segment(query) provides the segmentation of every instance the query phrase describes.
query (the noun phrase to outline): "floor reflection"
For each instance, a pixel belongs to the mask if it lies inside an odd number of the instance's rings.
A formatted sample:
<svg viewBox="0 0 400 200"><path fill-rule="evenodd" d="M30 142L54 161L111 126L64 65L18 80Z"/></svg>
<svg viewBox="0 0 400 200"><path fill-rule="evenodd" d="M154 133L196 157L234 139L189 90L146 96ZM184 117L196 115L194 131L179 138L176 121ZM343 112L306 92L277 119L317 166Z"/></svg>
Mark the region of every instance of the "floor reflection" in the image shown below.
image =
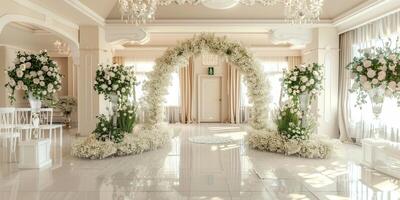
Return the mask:
<svg viewBox="0 0 400 200"><path fill-rule="evenodd" d="M140 155L100 160L81 160L70 156L69 146L74 137L66 135L63 148L52 148L53 167L47 169L37 170L18 170L16 163L0 163L0 199L58 200L79 199L87 200L98 199L102 200L151 199L161 200L176 199L247 199L251 200L264 199L320 199L337 200L346 199L365 200L385 200L400 199L400 184L399 180L361 166L357 158L361 158L360 148L352 145L342 145L336 148L341 149L333 158L322 160L312 160L293 157L288 157L278 154L255 151L248 148L245 142L248 133L242 127L225 125L209 124L211 125L190 125L173 127L182 131L172 138L170 144L158 150L144 153ZM229 144L194 144L189 141L189 137L209 134L226 137L230 137L236 142ZM72 136L75 132L69 132Z"/></svg>

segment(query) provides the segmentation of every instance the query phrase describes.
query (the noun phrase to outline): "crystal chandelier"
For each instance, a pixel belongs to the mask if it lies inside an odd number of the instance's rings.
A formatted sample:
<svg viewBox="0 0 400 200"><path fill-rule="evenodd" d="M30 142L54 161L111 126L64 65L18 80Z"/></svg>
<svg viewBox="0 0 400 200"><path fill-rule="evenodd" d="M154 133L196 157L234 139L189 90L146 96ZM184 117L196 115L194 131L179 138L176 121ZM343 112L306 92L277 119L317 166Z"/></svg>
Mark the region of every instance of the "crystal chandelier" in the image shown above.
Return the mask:
<svg viewBox="0 0 400 200"><path fill-rule="evenodd" d="M182 5L184 4L197 5L201 3L207 7L218 9L223 9L230 8L229 2L234 6L239 2L243 5L250 6L257 4L264 6L272 6L281 3L285 6L285 16L287 21L293 23L314 23L318 21L321 13L324 0L224 0L224 3L219 0L119 0L119 5L122 19L128 22L139 24L143 24L150 20L154 19L155 11L156 13L157 6L166 6L172 4ZM225 8L218 8L218 6L222 6Z"/></svg>
<svg viewBox="0 0 400 200"><path fill-rule="evenodd" d="M56 40L53 44L55 48L56 49L58 54L65 55L69 56L71 52L71 50L68 44L64 42L62 42L58 40Z"/></svg>
<svg viewBox="0 0 400 200"><path fill-rule="evenodd" d="M121 15L122 20L125 20L128 24L128 22L137 24L144 24L149 20L155 19L154 18L154 16L157 8L158 0L119 0L119 7Z"/></svg>

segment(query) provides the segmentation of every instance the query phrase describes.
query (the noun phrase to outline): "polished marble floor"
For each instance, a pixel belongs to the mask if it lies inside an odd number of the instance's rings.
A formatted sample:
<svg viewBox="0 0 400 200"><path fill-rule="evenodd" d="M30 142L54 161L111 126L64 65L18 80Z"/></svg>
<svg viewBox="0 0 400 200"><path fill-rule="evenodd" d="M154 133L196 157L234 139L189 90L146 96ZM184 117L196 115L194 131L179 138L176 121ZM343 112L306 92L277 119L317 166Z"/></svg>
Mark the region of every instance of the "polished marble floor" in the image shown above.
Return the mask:
<svg viewBox="0 0 400 200"><path fill-rule="evenodd" d="M318 199L337 200L348 199L367 200L372 199L383 200L400 199L400 184L399 180L369 169L365 168L358 164L361 156L361 150L359 146L344 144L337 144L334 157L324 160L311 160L252 150L247 147L244 141L247 134L244 128L221 124L204 124L200 125L170 125L176 131L170 143L159 150L144 153L140 155L106 159L102 160L81 160L70 156L69 147L72 141L76 139L74 128L65 132L63 150L54 145L52 149L53 167L40 170L21 170L17 168L17 163L0 163L0 200L7 200L113 200L147 199L162 200L179 200L183 199L216 200L228 199L237 200L290 199L297 200ZM193 144L187 139L193 136L210 134L233 137L235 143L219 145Z"/></svg>

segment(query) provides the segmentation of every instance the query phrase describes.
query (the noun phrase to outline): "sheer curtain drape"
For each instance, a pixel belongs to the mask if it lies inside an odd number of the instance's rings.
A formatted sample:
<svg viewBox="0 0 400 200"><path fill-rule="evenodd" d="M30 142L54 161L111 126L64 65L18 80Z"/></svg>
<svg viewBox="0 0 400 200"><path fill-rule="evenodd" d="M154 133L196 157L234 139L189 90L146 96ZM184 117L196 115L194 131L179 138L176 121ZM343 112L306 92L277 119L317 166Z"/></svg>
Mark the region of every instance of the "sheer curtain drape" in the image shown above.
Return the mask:
<svg viewBox="0 0 400 200"><path fill-rule="evenodd" d="M227 63L227 73L228 103L228 122L231 123L240 123L240 73L237 68L237 67L229 63Z"/></svg>
<svg viewBox="0 0 400 200"><path fill-rule="evenodd" d="M281 80L283 76L283 70L288 68L288 57L262 57L258 59L261 64L264 73L270 84L269 92L270 104L268 105L270 112L268 113L269 119L266 119L271 122L274 110L279 107L280 102L281 98L282 87ZM253 105L249 101L247 94L247 87L242 77L240 88L241 92L240 93L240 122L243 123L248 121L250 116L250 111Z"/></svg>
<svg viewBox="0 0 400 200"><path fill-rule="evenodd" d="M346 141L350 138L362 139L363 138L371 137L372 117L371 106L369 102L363 106L362 110L354 107L356 99L356 96L348 92L352 82L349 72L345 68L351 61L354 56L358 56L356 51L359 49L375 46L381 46L383 40L390 38L394 39L400 35L400 12L397 12L351 31L344 33L340 35L340 48L339 95L339 117L340 138L342 141ZM396 122L396 121L400 115L400 111L396 104L394 99L386 98L383 108L383 112L381 116L382 120L385 124L385 134L383 137L390 140L400 142L400 123Z"/></svg>
<svg viewBox="0 0 400 200"><path fill-rule="evenodd" d="M193 122L192 115L192 105L193 87L194 75L193 66L194 68L193 58L189 58L189 63L187 67L182 67L179 69L180 95L180 122L183 123L191 123Z"/></svg>

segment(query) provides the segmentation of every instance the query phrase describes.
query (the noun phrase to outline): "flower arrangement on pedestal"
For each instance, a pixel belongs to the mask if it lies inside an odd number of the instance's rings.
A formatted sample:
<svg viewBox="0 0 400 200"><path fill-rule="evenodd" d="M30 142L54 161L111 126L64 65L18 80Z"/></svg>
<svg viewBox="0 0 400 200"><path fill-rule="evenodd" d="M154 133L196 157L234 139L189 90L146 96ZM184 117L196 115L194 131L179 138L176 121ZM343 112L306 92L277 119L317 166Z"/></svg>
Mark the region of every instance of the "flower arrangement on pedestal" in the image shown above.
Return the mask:
<svg viewBox="0 0 400 200"><path fill-rule="evenodd" d="M100 65L96 72L94 88L99 94L103 94L105 98L111 101L112 105L112 109L108 116L102 115L98 117L99 121L96 126L94 133L97 139L103 141L110 140L116 143L122 142L125 133L129 133L132 132L136 116L136 110L135 105L129 103L128 100L129 95L133 94L134 87L136 83L136 78L132 67L126 67L122 65Z"/></svg>
<svg viewBox="0 0 400 200"><path fill-rule="evenodd" d="M311 106L312 100L315 99L318 94L322 89L322 81L323 77L322 66L315 63L312 64L296 66L291 70L284 73L283 83L284 89L289 98L289 100L281 107L275 120L277 127L279 133L286 139L307 140L314 129L315 125L315 120L313 116L309 114Z"/></svg>
<svg viewBox="0 0 400 200"><path fill-rule="evenodd" d="M349 91L357 94L357 106L361 106L367 102L366 99L368 95L373 105L373 111L377 118L382 111L382 107L385 97L396 97L400 106L400 48L398 44L395 48L391 48L391 40L382 47L375 47L359 50L360 55L362 56L353 58L353 60L347 67L350 71L354 79L354 83Z"/></svg>
<svg viewBox="0 0 400 200"><path fill-rule="evenodd" d="M315 63L312 64L296 66L292 69L284 73L283 84L284 91L289 98L287 102L278 110L275 119L277 130L269 130L267 133L255 130L249 139L250 146L256 149L279 153L283 153L287 155L297 155L301 157L312 158L327 158L332 148L330 144L322 139L312 135L316 124L315 119L311 114L311 103L322 89L322 85L323 75L322 66Z"/></svg>
<svg viewBox="0 0 400 200"><path fill-rule="evenodd" d="M8 68L7 73L9 77L9 82L5 85L10 91L9 98L11 102L15 102L15 90L24 90L24 98L29 98L31 103L35 100L40 102L42 100L51 100L53 96L57 91L61 90L61 80L62 76L59 71L59 67L55 61L51 60L46 50L41 50L39 54L29 54L25 52L17 52L17 56L14 62L16 64Z"/></svg>

